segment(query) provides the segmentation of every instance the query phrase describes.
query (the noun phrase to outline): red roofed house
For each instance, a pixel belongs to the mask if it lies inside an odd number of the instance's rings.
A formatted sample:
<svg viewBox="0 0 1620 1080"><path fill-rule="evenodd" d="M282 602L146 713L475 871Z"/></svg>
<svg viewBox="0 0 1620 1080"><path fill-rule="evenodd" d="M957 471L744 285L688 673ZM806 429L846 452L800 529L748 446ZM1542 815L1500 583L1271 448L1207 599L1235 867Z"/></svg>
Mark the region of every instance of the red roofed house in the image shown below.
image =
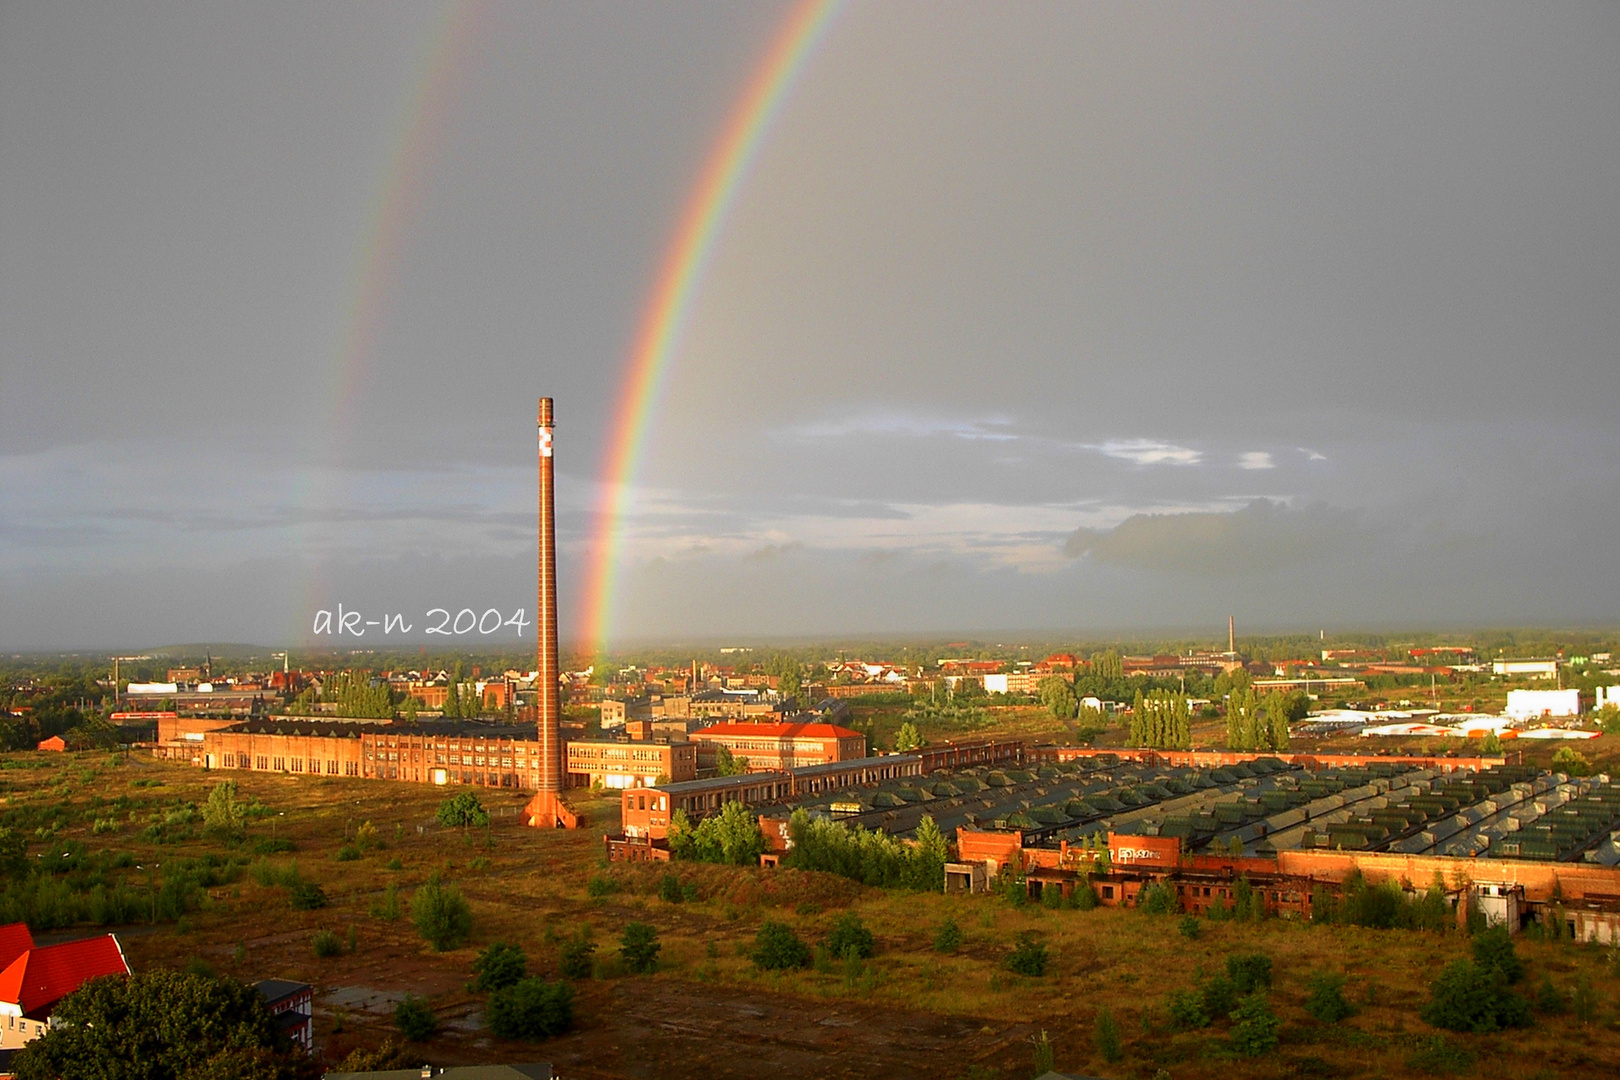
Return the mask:
<svg viewBox="0 0 1620 1080"><path fill-rule="evenodd" d="M0 1049L15 1049L46 1032L54 1005L90 980L107 975L126 975L130 972L116 937L112 934L36 948L25 925L20 923L0 927L0 1019Z"/></svg>
<svg viewBox="0 0 1620 1080"><path fill-rule="evenodd" d="M52 751L61 752L66 750L66 744L64 739L59 736L52 736L38 743L36 749L40 751Z"/></svg>
<svg viewBox="0 0 1620 1080"><path fill-rule="evenodd" d="M717 748L724 745L735 755L747 759L750 771L772 771L851 760L867 756L866 736L859 732L828 723L722 723L691 732L689 737L698 744L698 768L700 772L714 769Z"/></svg>

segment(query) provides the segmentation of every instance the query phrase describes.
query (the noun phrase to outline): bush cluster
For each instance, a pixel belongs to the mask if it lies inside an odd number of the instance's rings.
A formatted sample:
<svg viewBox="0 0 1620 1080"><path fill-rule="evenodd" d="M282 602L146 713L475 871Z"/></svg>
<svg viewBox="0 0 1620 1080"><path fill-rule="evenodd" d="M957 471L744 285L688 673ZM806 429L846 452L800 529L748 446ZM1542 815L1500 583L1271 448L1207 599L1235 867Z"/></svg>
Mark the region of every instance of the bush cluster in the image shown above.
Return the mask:
<svg viewBox="0 0 1620 1080"><path fill-rule="evenodd" d="M947 852L947 842L932 818L924 815L916 830L916 841L908 843L879 830L851 829L839 823L823 819L813 819L801 808L789 817L789 835L793 844L785 860L786 865L800 869L833 873L867 885L931 891L941 888Z"/></svg>
<svg viewBox="0 0 1620 1080"><path fill-rule="evenodd" d="M793 931L787 924L767 920L757 933L751 959L755 966L763 970L783 970L807 967L812 958L810 949Z"/></svg>
<svg viewBox="0 0 1620 1080"><path fill-rule="evenodd" d="M551 983L539 978L527 978L491 994L486 1013L490 1030L499 1037L537 1041L565 1032L572 1026L574 989L566 983Z"/></svg>

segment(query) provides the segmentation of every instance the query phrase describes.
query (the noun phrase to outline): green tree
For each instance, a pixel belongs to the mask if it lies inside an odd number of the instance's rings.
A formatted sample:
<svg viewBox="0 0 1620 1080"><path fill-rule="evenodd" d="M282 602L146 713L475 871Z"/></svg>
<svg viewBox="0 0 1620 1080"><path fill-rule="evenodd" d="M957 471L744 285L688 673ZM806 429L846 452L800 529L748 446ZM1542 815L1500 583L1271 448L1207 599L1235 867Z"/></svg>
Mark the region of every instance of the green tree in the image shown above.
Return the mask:
<svg viewBox="0 0 1620 1080"><path fill-rule="evenodd" d="M479 953L473 964L475 975L475 988L480 991L489 992L513 985L527 977L527 960L525 952L520 946L503 942L495 942Z"/></svg>
<svg viewBox="0 0 1620 1080"><path fill-rule="evenodd" d="M203 819L206 832L231 841L239 839L244 835L245 817L245 806L236 800L237 786L234 781L224 781L213 788L203 808Z"/></svg>
<svg viewBox="0 0 1620 1080"><path fill-rule="evenodd" d="M926 741L919 732L915 724L908 720L903 722L897 732L895 740L895 750L900 753L907 753L919 749L926 745Z"/></svg>
<svg viewBox="0 0 1620 1080"><path fill-rule="evenodd" d="M1092 654L1091 660L1093 674L1104 679L1120 679L1124 676L1122 659L1115 649Z"/></svg>
<svg viewBox="0 0 1620 1080"><path fill-rule="evenodd" d="M529 978L493 993L485 1012L490 1029L498 1037L538 1041L563 1033L572 1026L574 989L566 983L549 983L539 978Z"/></svg>
<svg viewBox="0 0 1620 1080"><path fill-rule="evenodd" d="M766 843L756 816L741 801L732 801L725 804L719 813L710 815L694 827L680 810L672 819L668 839L672 855L678 859L739 865L757 865L761 854L766 850Z"/></svg>
<svg viewBox="0 0 1620 1080"><path fill-rule="evenodd" d="M283 1035L255 989L234 981L164 970L91 980L56 1004L49 1029L18 1051L13 1067L19 1080L60 1080L64 1078L106 1078L110 1080L166 1080L170 1078L247 1076L255 1080L313 1080L321 1074L319 1063L303 1054Z"/></svg>
<svg viewBox="0 0 1620 1080"><path fill-rule="evenodd" d="M441 804L436 814L436 821L447 827L461 827L465 829L471 826L487 826L490 822L490 818L477 795L471 791L464 791Z"/></svg>
<svg viewBox="0 0 1620 1080"><path fill-rule="evenodd" d="M620 955L627 969L636 974L649 974L656 970L661 945L658 941L655 928L644 922L631 922L625 926L621 934Z"/></svg>
<svg viewBox="0 0 1620 1080"><path fill-rule="evenodd" d="M803 686L801 664L789 654L781 653L767 660L764 665L766 674L777 678L777 692L784 701L790 698L797 698Z"/></svg>
<svg viewBox="0 0 1620 1080"><path fill-rule="evenodd" d="M748 758L742 756L734 755L728 747L722 745L717 747L715 760L717 775L724 776L744 775L750 771L751 766Z"/></svg>
<svg viewBox="0 0 1620 1080"><path fill-rule="evenodd" d="M1041 704L1050 711L1055 718L1061 720L1071 720L1077 716L1079 709L1079 700L1072 683L1066 678L1059 676L1051 676L1042 680L1038 687L1038 694Z"/></svg>
<svg viewBox="0 0 1620 1080"><path fill-rule="evenodd" d="M459 890L452 886L441 884L436 874L417 890L410 901L410 910L413 923L421 937L432 945L437 952L444 952L459 947L471 933L473 919L470 906Z"/></svg>
<svg viewBox="0 0 1620 1080"><path fill-rule="evenodd" d="M1497 924L1473 936L1471 947L1474 963L1483 970L1497 975L1507 984L1517 983L1524 974L1523 962L1517 955L1514 943L1506 926Z"/></svg>

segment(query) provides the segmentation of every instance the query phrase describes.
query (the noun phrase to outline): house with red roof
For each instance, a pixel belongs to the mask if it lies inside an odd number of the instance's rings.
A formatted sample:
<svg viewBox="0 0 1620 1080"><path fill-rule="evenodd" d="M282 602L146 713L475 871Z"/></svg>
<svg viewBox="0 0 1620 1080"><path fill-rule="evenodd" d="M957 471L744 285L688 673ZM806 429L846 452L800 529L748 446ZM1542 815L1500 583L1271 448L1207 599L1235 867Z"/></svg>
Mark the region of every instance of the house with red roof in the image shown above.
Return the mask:
<svg viewBox="0 0 1620 1080"><path fill-rule="evenodd" d="M66 750L67 745L64 739L60 735L55 735L38 742L36 749L40 751L49 751L62 752Z"/></svg>
<svg viewBox="0 0 1620 1080"><path fill-rule="evenodd" d="M55 1004L90 980L107 975L129 975L128 965L115 935L109 934L42 947L36 946L25 924L17 923L0 927L0 1027L0 1050L18 1048L46 1032Z"/></svg>

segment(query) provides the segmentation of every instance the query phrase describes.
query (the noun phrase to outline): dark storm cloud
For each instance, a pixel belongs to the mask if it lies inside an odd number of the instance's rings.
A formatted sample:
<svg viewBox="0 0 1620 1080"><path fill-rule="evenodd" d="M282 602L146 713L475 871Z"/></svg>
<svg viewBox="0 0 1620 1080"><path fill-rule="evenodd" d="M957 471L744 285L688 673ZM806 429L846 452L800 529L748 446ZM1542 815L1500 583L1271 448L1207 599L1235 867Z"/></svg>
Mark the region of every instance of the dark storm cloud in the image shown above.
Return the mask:
<svg viewBox="0 0 1620 1080"><path fill-rule="evenodd" d="M1620 354L1620 10L1610 6L1296 4L958 7L903 2L847 6L773 123L723 227L654 415L625 527L619 630L623 637L1210 623L1233 611L1252 624L1615 618L1620 602L1607 538L1620 528ZM362 3L264 7L10 5L0 15L0 644L288 639L304 632L311 589L375 605L532 596L533 398L556 397L562 585L569 613L592 539L622 366L694 180L785 10L767 5L472 5L464 55L444 84L443 123L413 153L397 262L382 267L375 337L345 355L369 227L441 8Z"/></svg>
<svg viewBox="0 0 1620 1080"><path fill-rule="evenodd" d="M1147 571L1208 576L1246 576L1333 562L1364 548L1373 537L1352 513L1316 504L1295 509L1266 500L1256 500L1240 510L1222 513L1135 514L1111 530L1078 529L1064 543L1063 552L1070 557L1089 557L1103 564Z"/></svg>

